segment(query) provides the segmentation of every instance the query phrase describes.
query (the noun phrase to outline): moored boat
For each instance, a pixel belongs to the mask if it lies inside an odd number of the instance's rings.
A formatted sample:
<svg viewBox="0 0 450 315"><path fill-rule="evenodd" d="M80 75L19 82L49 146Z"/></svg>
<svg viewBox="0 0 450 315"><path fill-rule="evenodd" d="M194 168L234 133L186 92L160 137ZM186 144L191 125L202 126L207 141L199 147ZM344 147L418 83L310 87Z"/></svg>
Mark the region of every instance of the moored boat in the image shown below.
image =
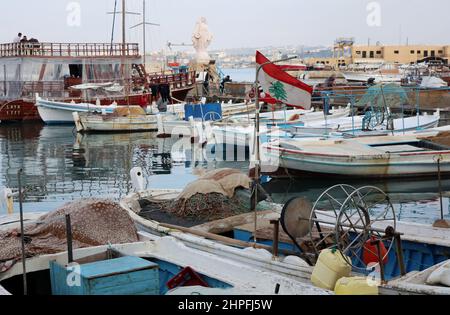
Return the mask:
<svg viewBox="0 0 450 315"><path fill-rule="evenodd" d="M156 131L158 128L157 115L151 114L147 114L140 106L131 106L127 107L123 106L123 107L116 108L112 114L102 114L88 113L80 114L77 112L73 112L73 118L78 132L129 132ZM168 114L163 116L166 119L175 119L176 115Z"/></svg>
<svg viewBox="0 0 450 315"><path fill-rule="evenodd" d="M58 102L45 100L37 97L36 104L40 117L47 124L74 124L73 112L84 113L90 112L91 113L99 113L112 114L117 107L117 104L112 104L108 106L104 106L99 104L81 103L76 104L75 102L71 103Z"/></svg>
<svg viewBox="0 0 450 315"><path fill-rule="evenodd" d="M265 154L276 160L280 169L286 169L312 175L335 176L376 177L428 176L438 176L438 162L440 166L439 170L442 174L450 172L450 147L432 141L434 137L411 135L398 135L396 136L364 137L349 139L329 139L323 138L286 140L274 141L264 145Z"/></svg>

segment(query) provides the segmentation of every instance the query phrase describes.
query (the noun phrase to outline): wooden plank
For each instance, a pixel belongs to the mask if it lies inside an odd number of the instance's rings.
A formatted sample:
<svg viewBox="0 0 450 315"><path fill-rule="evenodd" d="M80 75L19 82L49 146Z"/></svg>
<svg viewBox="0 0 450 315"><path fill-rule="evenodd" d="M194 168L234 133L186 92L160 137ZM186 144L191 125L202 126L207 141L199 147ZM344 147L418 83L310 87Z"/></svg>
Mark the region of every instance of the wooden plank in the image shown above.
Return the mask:
<svg viewBox="0 0 450 315"><path fill-rule="evenodd" d="M234 229L238 226L254 222L254 212L250 213L247 213L231 217L210 222L200 225L193 227L194 230L200 231L207 232L215 234L221 234L232 231ZM270 220L279 219L279 214L275 212L269 210L265 211L258 212L257 216L259 220L265 219Z"/></svg>
<svg viewBox="0 0 450 315"><path fill-rule="evenodd" d="M161 223L160 226L171 229L176 230L187 233L213 240L221 242L227 245L235 246L244 248L251 247L262 249L265 249L271 251L272 247L264 245L257 244L236 240L231 238L202 231L199 231L192 228L188 228L167 224Z"/></svg>

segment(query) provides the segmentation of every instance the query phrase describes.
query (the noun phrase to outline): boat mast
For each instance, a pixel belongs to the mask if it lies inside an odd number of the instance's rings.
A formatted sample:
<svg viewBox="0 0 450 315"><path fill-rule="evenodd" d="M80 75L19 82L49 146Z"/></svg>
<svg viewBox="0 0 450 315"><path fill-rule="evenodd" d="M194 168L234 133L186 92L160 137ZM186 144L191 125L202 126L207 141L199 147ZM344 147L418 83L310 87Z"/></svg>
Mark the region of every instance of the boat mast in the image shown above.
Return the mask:
<svg viewBox="0 0 450 315"><path fill-rule="evenodd" d="M142 12L143 17L143 21L140 23L131 27L131 29L141 26L142 26L143 30L143 59L144 67L146 64L146 26L160 26L160 24L153 23L147 22L146 17L146 0L143 0L143 14Z"/></svg>
<svg viewBox="0 0 450 315"><path fill-rule="evenodd" d="M126 1L124 0L122 0L122 42L123 56L125 56L126 35Z"/></svg>

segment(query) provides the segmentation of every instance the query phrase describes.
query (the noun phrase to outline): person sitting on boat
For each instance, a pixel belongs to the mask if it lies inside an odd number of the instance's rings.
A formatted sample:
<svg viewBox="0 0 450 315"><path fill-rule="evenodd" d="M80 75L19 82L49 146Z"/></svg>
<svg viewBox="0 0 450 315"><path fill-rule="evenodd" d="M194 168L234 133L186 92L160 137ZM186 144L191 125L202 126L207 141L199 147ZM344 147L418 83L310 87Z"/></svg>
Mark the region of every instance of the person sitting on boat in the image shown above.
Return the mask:
<svg viewBox="0 0 450 315"><path fill-rule="evenodd" d="M232 82L232 81L229 75L227 75L222 81L220 85L220 91L222 95L224 92L226 83Z"/></svg>

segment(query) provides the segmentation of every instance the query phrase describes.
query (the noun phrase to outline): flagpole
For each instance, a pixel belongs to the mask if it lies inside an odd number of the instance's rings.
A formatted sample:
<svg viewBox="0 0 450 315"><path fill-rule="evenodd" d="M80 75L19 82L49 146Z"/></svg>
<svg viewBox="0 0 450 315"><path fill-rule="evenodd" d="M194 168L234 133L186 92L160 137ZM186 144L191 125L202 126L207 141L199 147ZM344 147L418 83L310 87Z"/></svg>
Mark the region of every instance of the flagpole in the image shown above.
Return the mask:
<svg viewBox="0 0 450 315"><path fill-rule="evenodd" d="M260 115L259 92L259 74L261 70L265 65L272 64L287 61L299 58L296 56L294 57L286 58L273 61L269 61L262 64L257 68L256 73L255 84L254 88L255 92L255 106L256 110L255 117L256 124L255 133L255 139L256 143L255 152L255 168L254 191L254 226L254 243L257 243L256 231L257 233L257 215L258 193L258 189L260 181L261 168L260 145Z"/></svg>

